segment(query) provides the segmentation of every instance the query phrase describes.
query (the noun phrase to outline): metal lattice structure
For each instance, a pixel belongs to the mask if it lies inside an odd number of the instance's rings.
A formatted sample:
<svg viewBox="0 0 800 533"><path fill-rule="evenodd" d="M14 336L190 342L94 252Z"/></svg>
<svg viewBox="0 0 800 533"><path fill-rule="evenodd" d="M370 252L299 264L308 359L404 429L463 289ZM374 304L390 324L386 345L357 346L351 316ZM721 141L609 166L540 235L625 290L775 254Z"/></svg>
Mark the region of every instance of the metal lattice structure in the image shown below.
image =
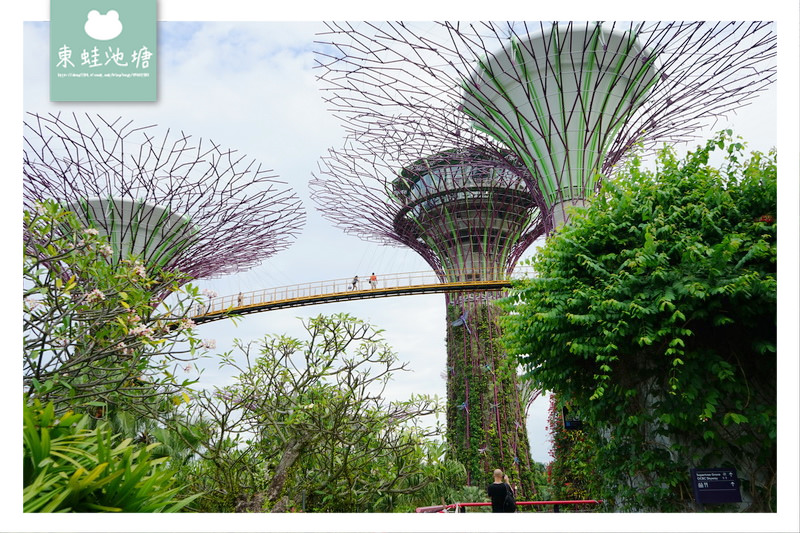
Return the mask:
<svg viewBox="0 0 800 533"><path fill-rule="evenodd" d="M681 22L602 22L358 23L330 23L319 44L320 77L333 111L344 119L344 126L376 150L385 150L386 143L416 144L458 138L461 143L485 144L489 138L513 152L527 168L531 193L544 213L548 231L564 220L564 206L582 203L597 187L602 175L609 176L637 143L646 149L663 143L674 144L692 140L697 131L751 101L775 79L776 35L770 22ZM382 138L385 125L392 124L396 133L389 139Z"/></svg>
<svg viewBox="0 0 800 533"><path fill-rule="evenodd" d="M288 246L305 223L305 213L298 196L258 163L212 142L195 141L183 133L157 135L152 126L138 127L121 119L109 120L96 116L28 115L24 123L24 207L33 210L37 202L53 198L109 238L113 251L112 260L118 261L133 254L146 265L183 273L191 279L209 278L245 270Z"/></svg>
<svg viewBox="0 0 800 533"><path fill-rule="evenodd" d="M411 248L427 261L442 283L487 281L506 278L512 271L522 253L543 231L539 210L520 175L526 172L514 155L492 147L456 146L449 148L426 146L433 151L399 166L388 152L376 158L372 149L352 139L342 150L331 149L320 165L320 177L311 182L312 197L328 220L362 239ZM532 484L524 483L530 470L525 414L527 406L521 396L514 364L509 364L507 355L499 346L498 308L492 302L505 294L498 291L446 292L447 316L447 417L449 441L455 444L454 453L467 467L468 482L478 483L500 463L517 472L516 479L523 480L523 494L532 494Z"/></svg>
<svg viewBox="0 0 800 533"><path fill-rule="evenodd" d="M473 147L462 149L457 147L418 157L401 168L398 164L375 157L369 148L352 143L339 150L332 149L320 162L320 178L311 181L312 197L321 209L323 216L348 233L368 241L410 247L426 260L442 282L500 279L511 273L522 253L542 232L539 212L519 174L525 172L510 153L498 158L492 151Z"/></svg>

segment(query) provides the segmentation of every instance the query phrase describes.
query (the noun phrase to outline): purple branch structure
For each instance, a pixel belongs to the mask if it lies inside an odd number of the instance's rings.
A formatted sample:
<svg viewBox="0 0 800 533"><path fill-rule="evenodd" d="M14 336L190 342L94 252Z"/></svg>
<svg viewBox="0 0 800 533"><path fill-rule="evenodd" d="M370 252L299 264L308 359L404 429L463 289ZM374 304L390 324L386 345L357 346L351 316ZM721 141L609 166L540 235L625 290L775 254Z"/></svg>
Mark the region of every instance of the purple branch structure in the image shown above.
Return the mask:
<svg viewBox="0 0 800 533"><path fill-rule="evenodd" d="M346 128L364 144L385 152L388 142L419 154L418 143L453 140L481 145L496 142L515 153L527 169L531 195L540 203L548 232L566 220L565 207L582 204L594 192L603 176L612 176L614 167L639 143L645 150L664 143L673 144L692 140L698 129L709 126L750 101L775 80L777 39L772 22L670 22L362 23L329 23L318 45L319 76L333 112L343 119ZM383 128L392 123L395 133L387 139Z"/></svg>
<svg viewBox="0 0 800 533"><path fill-rule="evenodd" d="M122 119L108 120L98 116L28 114L24 122L24 207L33 210L37 202L53 198L110 239L113 261L135 256L146 266L181 272L191 279L211 278L248 269L288 246L304 224L305 212L298 197L258 163L212 142L195 141L183 133L158 136L152 126L138 127Z"/></svg>
<svg viewBox="0 0 800 533"><path fill-rule="evenodd" d="M330 23L318 42L319 78L332 112L342 119L350 143L322 158L319 177L311 182L312 196L326 218L348 233L379 243L404 245L421 254L443 281L492 278L511 271L522 252L537 238L569 220L569 206L582 205L638 144L644 149L692 140L697 131L749 102L775 80L776 41L773 24L756 22L506 23L363 23ZM469 484L483 484L498 466L517 476L524 496L535 493L515 364L500 347L499 311L490 293L447 294L447 408L448 440L455 456L467 467Z"/></svg>
<svg viewBox="0 0 800 533"><path fill-rule="evenodd" d="M354 141L339 150L331 150L320 162L320 177L310 182L312 197L326 218L346 232L367 241L411 248L426 260L442 282L503 279L512 272L521 254L543 232L538 210L519 174L527 172L510 152L499 158L494 151L472 147L435 150L427 156L420 156L403 166L375 157L371 150Z"/></svg>

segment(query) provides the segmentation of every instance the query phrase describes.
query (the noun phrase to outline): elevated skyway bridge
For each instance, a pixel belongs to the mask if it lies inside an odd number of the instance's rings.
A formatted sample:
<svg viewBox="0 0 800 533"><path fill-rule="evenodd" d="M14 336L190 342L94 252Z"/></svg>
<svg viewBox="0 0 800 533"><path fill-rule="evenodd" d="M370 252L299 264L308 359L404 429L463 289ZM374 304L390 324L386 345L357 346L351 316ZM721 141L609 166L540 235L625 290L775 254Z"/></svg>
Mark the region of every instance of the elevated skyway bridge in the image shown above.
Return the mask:
<svg viewBox="0 0 800 533"><path fill-rule="evenodd" d="M499 279L489 279L480 272L466 272L462 275L451 276L458 281L441 282L433 271L423 271L406 273L377 275L377 280L371 284L369 275L359 276L356 282L351 278L343 278L276 287L212 298L195 308L192 319L198 324L223 319L227 317L317 304L407 295L456 292L502 291L509 288L513 280L533 276L533 270L529 267L519 267L509 276Z"/></svg>

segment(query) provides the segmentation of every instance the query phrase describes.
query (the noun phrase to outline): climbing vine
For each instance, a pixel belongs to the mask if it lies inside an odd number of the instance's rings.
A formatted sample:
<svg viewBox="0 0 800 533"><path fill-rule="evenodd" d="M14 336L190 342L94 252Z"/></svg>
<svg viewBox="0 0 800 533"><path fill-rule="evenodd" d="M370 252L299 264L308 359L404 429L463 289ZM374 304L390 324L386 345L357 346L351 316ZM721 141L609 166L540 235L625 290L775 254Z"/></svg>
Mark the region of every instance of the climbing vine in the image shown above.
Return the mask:
<svg viewBox="0 0 800 533"><path fill-rule="evenodd" d="M531 496L534 491L529 448L524 415L517 385L517 362L506 354L500 343L501 333L498 321L501 310L491 301L466 299L451 302L447 309L448 331L447 343L448 351L447 373L448 377L447 439L457 460L465 466L470 484L480 486L491 482L491 472L499 467L508 474L512 483L518 486L519 496Z"/></svg>
<svg viewBox="0 0 800 533"><path fill-rule="evenodd" d="M594 480L598 476L594 471L594 464L593 460L596 448L596 443L591 433L580 429L567 429L564 424L563 407L555 395L551 395L549 404L548 417L548 429L552 446L550 452L552 459L548 466L548 473L549 498L555 500L570 500L595 499L595 491L599 488ZM579 510L570 506L569 510Z"/></svg>

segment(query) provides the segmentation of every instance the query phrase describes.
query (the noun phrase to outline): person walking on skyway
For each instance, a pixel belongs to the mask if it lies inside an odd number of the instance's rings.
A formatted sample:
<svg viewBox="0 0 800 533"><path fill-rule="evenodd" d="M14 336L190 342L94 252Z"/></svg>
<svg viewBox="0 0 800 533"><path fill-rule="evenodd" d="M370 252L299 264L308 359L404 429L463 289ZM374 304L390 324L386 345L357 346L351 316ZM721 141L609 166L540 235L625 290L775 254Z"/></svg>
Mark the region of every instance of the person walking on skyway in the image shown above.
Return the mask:
<svg viewBox="0 0 800 533"><path fill-rule="evenodd" d="M372 290L377 288L377 277L374 272L373 272L369 279L369 283Z"/></svg>
<svg viewBox="0 0 800 533"><path fill-rule="evenodd" d="M357 290L358 286L359 279L357 275L353 277L352 283L352 287L349 289L354 291Z"/></svg>

